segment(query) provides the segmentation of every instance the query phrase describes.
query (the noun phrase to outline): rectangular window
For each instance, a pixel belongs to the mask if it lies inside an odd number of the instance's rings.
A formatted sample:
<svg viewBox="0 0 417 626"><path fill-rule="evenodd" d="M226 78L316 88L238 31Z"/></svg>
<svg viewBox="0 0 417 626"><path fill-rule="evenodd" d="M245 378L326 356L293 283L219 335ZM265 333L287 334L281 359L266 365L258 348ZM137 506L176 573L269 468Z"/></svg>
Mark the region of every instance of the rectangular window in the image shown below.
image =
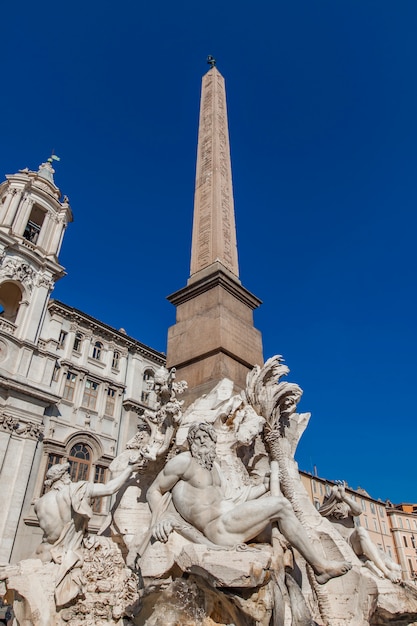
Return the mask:
<svg viewBox="0 0 417 626"><path fill-rule="evenodd" d="M411 529L410 520L407 518L406 520L407 526L411 531Z"/></svg>
<svg viewBox="0 0 417 626"><path fill-rule="evenodd" d="M99 384L91 380L87 379L85 385L85 387L82 402L82 407L93 410L95 409L98 395Z"/></svg>
<svg viewBox="0 0 417 626"><path fill-rule="evenodd" d="M77 379L77 374L70 372L68 372L66 376L64 389L63 392L63 398L72 403L74 397L74 393Z"/></svg>
<svg viewBox="0 0 417 626"><path fill-rule="evenodd" d="M375 507L374 503L370 502L370 505L371 513L375 515Z"/></svg>
<svg viewBox="0 0 417 626"><path fill-rule="evenodd" d="M406 547L408 547L407 539L406 536L403 536L403 540L405 548Z"/></svg>
<svg viewBox="0 0 417 626"><path fill-rule="evenodd" d="M377 533L378 531L377 522L375 518L373 518L374 529Z"/></svg>
<svg viewBox="0 0 417 626"><path fill-rule="evenodd" d="M66 338L68 333L62 330L61 329L59 337L58 348L63 348L65 343Z"/></svg>
<svg viewBox="0 0 417 626"><path fill-rule="evenodd" d="M54 465L62 463L63 457L60 455L53 453L52 453L48 455L48 457L47 464L44 477L41 494L42 495L47 491L47 487L46 487L44 482L46 479L46 474L50 468Z"/></svg>
<svg viewBox="0 0 417 626"><path fill-rule="evenodd" d="M88 480L90 465L89 463L79 459L75 458L69 459L70 467L69 472L72 482L84 481Z"/></svg>
<svg viewBox="0 0 417 626"><path fill-rule="evenodd" d="M113 352L112 363L112 368L116 370L119 370L120 357L120 353L116 351Z"/></svg>
<svg viewBox="0 0 417 626"><path fill-rule="evenodd" d="M315 499L314 501L314 505L317 510L321 509L320 508L320 503L319 501Z"/></svg>
<svg viewBox="0 0 417 626"><path fill-rule="evenodd" d="M387 534L386 524L383 520L383 522L381 522L382 526L382 528L383 534Z"/></svg>
<svg viewBox="0 0 417 626"><path fill-rule="evenodd" d="M106 481L107 472L107 468L103 466L96 465L95 470L94 483L104 484ZM102 509L103 498L93 498L92 508L94 513L100 513Z"/></svg>
<svg viewBox="0 0 417 626"><path fill-rule="evenodd" d="M316 493L317 491L317 487L315 481L313 481L312 484L313 489L313 493Z"/></svg>
<svg viewBox="0 0 417 626"><path fill-rule="evenodd" d="M144 404L148 404L149 400L149 396L150 396L149 392L146 392L142 391L141 396L141 400Z"/></svg>
<svg viewBox="0 0 417 626"><path fill-rule="evenodd" d="M81 346L83 338L83 335L80 333L78 331L75 335L73 347L73 351L77 352L81 352Z"/></svg>
<svg viewBox="0 0 417 626"><path fill-rule="evenodd" d="M323 490L321 482L319 485L320 495L323 495Z"/></svg>
<svg viewBox="0 0 417 626"><path fill-rule="evenodd" d="M384 511L383 507L379 506L378 508L379 510L379 514L381 518L384 517Z"/></svg>
<svg viewBox="0 0 417 626"><path fill-rule="evenodd" d="M105 409L105 414L109 416L113 416L114 415L116 396L116 390L112 388L108 388L107 391Z"/></svg>
<svg viewBox="0 0 417 626"><path fill-rule="evenodd" d="M365 516L364 515L365 525L366 529L369 529L368 520L369 519Z"/></svg>
<svg viewBox="0 0 417 626"><path fill-rule="evenodd" d="M403 528L403 522L401 517L398 518L399 526L401 528Z"/></svg>
<svg viewBox="0 0 417 626"><path fill-rule="evenodd" d="M366 503L362 498L361 503L361 507L363 511L366 511Z"/></svg>

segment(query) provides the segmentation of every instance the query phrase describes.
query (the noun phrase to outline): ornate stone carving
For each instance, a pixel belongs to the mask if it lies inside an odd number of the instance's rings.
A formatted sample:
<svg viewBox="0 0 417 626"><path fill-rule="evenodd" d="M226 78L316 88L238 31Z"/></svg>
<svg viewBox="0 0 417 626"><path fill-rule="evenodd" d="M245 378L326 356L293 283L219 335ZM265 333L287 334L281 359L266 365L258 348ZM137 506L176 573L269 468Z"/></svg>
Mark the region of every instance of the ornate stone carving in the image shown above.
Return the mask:
<svg viewBox="0 0 417 626"><path fill-rule="evenodd" d="M13 433L25 438L36 440L40 440L43 436L44 428L43 424L36 424L28 422L22 422L12 416L3 413L0 416L0 429L9 433Z"/></svg>
<svg viewBox="0 0 417 626"><path fill-rule="evenodd" d="M0 428L4 431L11 433L15 431L18 427L19 423L17 419L9 415L2 413L4 414L0 414Z"/></svg>
<svg viewBox="0 0 417 626"><path fill-rule="evenodd" d="M182 415L181 407L183 403L177 399L176 394L182 394L188 386L185 381L175 381L175 367L168 371L163 365L155 374L154 379L149 381L149 389L155 392L157 400L157 408L155 412L144 409L139 419L138 432L127 444L127 450L138 450L132 454L131 459L142 460L143 467L147 465L146 460L154 461L165 453L171 443L175 425L180 422Z"/></svg>
<svg viewBox="0 0 417 626"><path fill-rule="evenodd" d="M362 507L352 499L346 492L344 482L333 486L331 492L325 499L319 511L324 516L328 518L335 526L343 537L353 549L355 553L364 563L372 571L381 577L386 577L394 583L401 583L401 566L396 563L373 543L366 529L362 527L356 527L354 517L362 514Z"/></svg>
<svg viewBox="0 0 417 626"><path fill-rule="evenodd" d="M49 290L52 290L54 286L54 280L47 274L43 272L39 272L36 278L36 282L37 286L41 287L45 287Z"/></svg>
<svg viewBox="0 0 417 626"><path fill-rule="evenodd" d="M354 551L330 522L315 509L302 486L293 454L310 415L295 412L302 392L297 385L280 380L289 372L281 357L275 357L249 373L245 392L233 394L233 381L224 380L184 412L176 396L185 386L175 381L175 372L162 369L155 374L154 390L159 404L156 413L142 412L138 432L110 468L117 475L108 485L72 484L63 466L55 466L47 473L52 488L34 505L45 537L37 552L38 560L6 567L2 575L23 603L16 602L17 625L120 626L121 622L154 626L158 624L250 625L271 626L324 624L342 626L417 622L417 594L408 588L392 584L393 576L381 579L382 570L363 568ZM90 537L86 531L92 498L119 490L114 506L98 537ZM328 509L347 503L343 487L338 487ZM14 423L6 422L6 428L15 429Z"/></svg>
<svg viewBox="0 0 417 626"><path fill-rule="evenodd" d="M31 582L28 586L28 571L23 560L22 565L3 569L1 580L8 579L8 587L18 592L15 611L21 623L43 626L65 622L73 626L99 624L101 619L105 624L114 623L132 610L137 599L135 576L126 568L118 548L111 540L92 538L87 535L87 524L92 515L91 506L93 499L114 494L130 477L136 466L131 464L116 478L105 484L95 484L84 481L72 483L68 472L69 462L52 466L47 472L45 484L50 489L35 502L35 510L43 535L42 542L36 551L36 560L30 568ZM46 589L39 588L35 581L45 576L50 578ZM39 603L43 605L41 614L36 610Z"/></svg>
<svg viewBox="0 0 417 626"><path fill-rule="evenodd" d="M18 257L7 256L3 260L0 269L0 279L3 278L15 280L23 284L31 291L33 287L35 276L35 272L31 266L22 259Z"/></svg>

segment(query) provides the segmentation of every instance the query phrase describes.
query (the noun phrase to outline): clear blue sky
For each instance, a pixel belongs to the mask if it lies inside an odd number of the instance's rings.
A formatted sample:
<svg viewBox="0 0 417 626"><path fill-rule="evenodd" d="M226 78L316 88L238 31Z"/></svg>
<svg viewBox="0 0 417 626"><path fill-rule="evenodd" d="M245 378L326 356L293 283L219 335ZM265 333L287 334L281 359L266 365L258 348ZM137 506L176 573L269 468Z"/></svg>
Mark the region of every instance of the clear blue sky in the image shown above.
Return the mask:
<svg viewBox="0 0 417 626"><path fill-rule="evenodd" d="M197 130L201 75L207 71L206 55L213 54L226 78L241 278L244 285L264 301L254 321L263 334L265 357L282 353L291 371L289 378L305 389L300 408L313 414L297 454L300 468L310 472L315 464L324 478L347 480L352 487L363 486L375 498L417 502L415 474L417 349L416 326L417 4L415 0L295 0L142 2L135 0L3 2L0 55L2 61L0 177L27 166L35 170L54 148L61 159L54 177L62 192L69 196L75 220L68 230L60 258L69 273L55 288L53 296L127 332L150 346L165 352L167 327L175 322L175 309L164 298L186 284L189 268Z"/></svg>

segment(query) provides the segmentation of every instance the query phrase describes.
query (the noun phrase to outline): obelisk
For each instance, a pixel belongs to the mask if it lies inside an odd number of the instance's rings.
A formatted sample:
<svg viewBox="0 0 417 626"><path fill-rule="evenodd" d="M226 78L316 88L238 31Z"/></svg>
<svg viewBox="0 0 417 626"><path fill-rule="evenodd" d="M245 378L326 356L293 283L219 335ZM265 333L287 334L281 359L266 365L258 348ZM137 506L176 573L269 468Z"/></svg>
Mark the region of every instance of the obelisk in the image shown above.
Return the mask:
<svg viewBox="0 0 417 626"><path fill-rule="evenodd" d="M223 77L214 65L213 60L211 69L203 76L200 108L190 276L185 287L169 296L168 300L176 306L176 324L168 330L167 368L177 367L177 378L187 380L189 388L187 404L197 397L213 388L221 379L228 378L234 381L236 390L244 388L247 373L256 364L263 365L262 342L261 333L253 326L253 310L261 304L260 300L241 285L239 277L229 138L227 118L225 83Z"/></svg>

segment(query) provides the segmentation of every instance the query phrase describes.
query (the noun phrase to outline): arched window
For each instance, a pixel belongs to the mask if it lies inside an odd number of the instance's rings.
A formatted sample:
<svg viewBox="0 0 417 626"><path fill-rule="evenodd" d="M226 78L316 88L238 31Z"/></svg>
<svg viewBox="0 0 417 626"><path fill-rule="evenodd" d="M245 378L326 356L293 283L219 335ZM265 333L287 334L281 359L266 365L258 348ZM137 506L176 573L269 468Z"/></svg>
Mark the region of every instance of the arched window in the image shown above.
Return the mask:
<svg viewBox="0 0 417 626"><path fill-rule="evenodd" d="M154 378L154 374L153 370L149 369L146 369L143 376L143 380L147 382L153 382Z"/></svg>
<svg viewBox="0 0 417 626"><path fill-rule="evenodd" d="M145 404L150 404L151 396L151 391L153 390L154 382L154 377L155 375L152 369L146 369L143 375L143 382L144 380L143 390L141 393L141 401Z"/></svg>
<svg viewBox="0 0 417 626"><path fill-rule="evenodd" d="M101 342L97 341L96 341L93 348L92 358L98 360L102 359L101 358L102 350L103 349L103 345Z"/></svg>
<svg viewBox="0 0 417 626"><path fill-rule="evenodd" d="M53 444L54 451L47 452L47 458L41 493L42 496L49 488L45 486L46 472L54 465L60 463L68 462L70 466L69 472L72 482L87 481L92 481L95 483L106 483L108 479L108 471L107 466L100 463L102 450L99 451L93 441L81 440L77 437L74 441L68 443L66 448L62 444L62 449L58 450L56 444ZM109 499L107 498L94 498L91 503L94 513L99 513L108 509Z"/></svg>
<svg viewBox="0 0 417 626"><path fill-rule="evenodd" d="M91 449L82 443L78 443L71 448L70 453L68 457L68 461L70 465L70 475L73 482L84 480L88 480L90 472L91 462L91 455L92 457Z"/></svg>
<svg viewBox="0 0 417 626"><path fill-rule="evenodd" d="M23 236L24 238L34 244L36 244L38 240L39 234L45 218L45 211L38 206L34 205L31 212L29 219L24 231Z"/></svg>

